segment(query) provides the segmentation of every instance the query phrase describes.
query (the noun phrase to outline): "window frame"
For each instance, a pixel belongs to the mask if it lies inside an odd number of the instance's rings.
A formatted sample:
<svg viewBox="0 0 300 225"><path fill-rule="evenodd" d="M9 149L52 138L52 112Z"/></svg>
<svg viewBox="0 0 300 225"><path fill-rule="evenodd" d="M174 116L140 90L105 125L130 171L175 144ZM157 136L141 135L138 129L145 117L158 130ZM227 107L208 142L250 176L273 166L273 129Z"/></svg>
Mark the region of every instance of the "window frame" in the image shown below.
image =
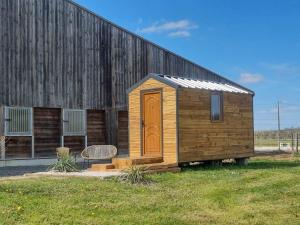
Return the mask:
<svg viewBox="0 0 300 225"><path fill-rule="evenodd" d="M213 91L212 93L211 91L210 98L210 118L211 122L223 122L224 120L224 99L223 92L217 91ZM212 99L214 95L218 95L220 100L219 104L220 108L220 116L218 120L214 119L213 116L213 110Z"/></svg>
<svg viewBox="0 0 300 225"><path fill-rule="evenodd" d="M86 136L87 132L87 115L86 110L80 109L63 109L62 112L62 135L65 136ZM68 122L65 117L65 113L70 111L73 112L83 112L83 131L81 132L67 132L65 131L66 127L66 123Z"/></svg>
<svg viewBox="0 0 300 225"><path fill-rule="evenodd" d="M4 136L18 137L32 137L33 135L33 108L29 107L8 106L7 106L5 106L4 109ZM11 119L9 117L9 110L11 109L22 109L29 110L29 114L28 125L29 128L28 132L10 132L8 131L9 127L9 123Z"/></svg>

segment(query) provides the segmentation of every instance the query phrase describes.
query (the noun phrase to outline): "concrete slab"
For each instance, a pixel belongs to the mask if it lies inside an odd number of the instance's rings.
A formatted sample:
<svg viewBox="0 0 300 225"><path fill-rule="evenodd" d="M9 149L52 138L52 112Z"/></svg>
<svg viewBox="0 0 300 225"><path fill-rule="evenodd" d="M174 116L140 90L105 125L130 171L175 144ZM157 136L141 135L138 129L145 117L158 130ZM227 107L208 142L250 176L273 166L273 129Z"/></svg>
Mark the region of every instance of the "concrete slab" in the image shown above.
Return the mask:
<svg viewBox="0 0 300 225"><path fill-rule="evenodd" d="M54 176L73 177L93 177L104 178L116 176L119 176L123 174L122 172L117 171L111 172L113 171L107 171L99 172L89 171L71 172L67 173L61 172L47 171L49 172L44 172L30 173L23 175L27 177L40 176L38 177L45 176Z"/></svg>

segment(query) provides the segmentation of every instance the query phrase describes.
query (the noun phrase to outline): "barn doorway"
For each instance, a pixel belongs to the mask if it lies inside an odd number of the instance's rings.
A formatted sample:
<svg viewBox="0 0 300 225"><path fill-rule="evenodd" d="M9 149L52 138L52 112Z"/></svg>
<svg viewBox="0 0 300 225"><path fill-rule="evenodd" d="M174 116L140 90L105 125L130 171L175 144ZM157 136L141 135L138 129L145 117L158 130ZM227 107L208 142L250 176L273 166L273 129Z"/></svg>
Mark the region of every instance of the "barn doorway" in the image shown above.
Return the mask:
<svg viewBox="0 0 300 225"><path fill-rule="evenodd" d="M147 157L158 156L162 156L162 107L161 105L162 101L162 97L161 90L155 90L142 93L142 137L143 142L142 151L142 155Z"/></svg>

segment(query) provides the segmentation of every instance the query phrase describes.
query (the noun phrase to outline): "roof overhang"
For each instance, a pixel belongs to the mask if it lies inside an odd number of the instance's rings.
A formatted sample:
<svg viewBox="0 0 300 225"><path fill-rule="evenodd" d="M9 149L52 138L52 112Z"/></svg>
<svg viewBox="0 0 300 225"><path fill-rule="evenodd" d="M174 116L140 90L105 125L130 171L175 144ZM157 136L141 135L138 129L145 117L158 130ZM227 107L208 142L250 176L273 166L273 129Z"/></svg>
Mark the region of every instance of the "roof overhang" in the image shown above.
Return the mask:
<svg viewBox="0 0 300 225"><path fill-rule="evenodd" d="M145 77L127 90L127 93L129 93L136 88L146 81L152 78L176 89L179 88L191 88L204 90L217 91L221 91L242 94L249 94L253 96L256 94L253 91L233 82L227 82L229 83L221 82L223 83L204 80L200 80L189 78L172 76L159 74L150 73L150 74Z"/></svg>

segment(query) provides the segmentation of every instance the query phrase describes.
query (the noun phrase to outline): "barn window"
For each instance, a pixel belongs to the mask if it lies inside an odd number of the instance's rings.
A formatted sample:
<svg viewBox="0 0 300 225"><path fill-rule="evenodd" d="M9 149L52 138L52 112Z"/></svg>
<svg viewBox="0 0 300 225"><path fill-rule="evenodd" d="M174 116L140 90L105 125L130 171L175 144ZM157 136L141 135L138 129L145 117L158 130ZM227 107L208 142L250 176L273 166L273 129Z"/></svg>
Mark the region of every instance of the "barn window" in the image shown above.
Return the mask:
<svg viewBox="0 0 300 225"><path fill-rule="evenodd" d="M32 108L18 107L5 107L5 135L8 136L32 136Z"/></svg>
<svg viewBox="0 0 300 225"><path fill-rule="evenodd" d="M86 134L86 115L85 110L63 109L63 131L65 136L85 136Z"/></svg>
<svg viewBox="0 0 300 225"><path fill-rule="evenodd" d="M223 95L220 93L212 93L211 96L211 120L214 121L221 121L223 118Z"/></svg>

